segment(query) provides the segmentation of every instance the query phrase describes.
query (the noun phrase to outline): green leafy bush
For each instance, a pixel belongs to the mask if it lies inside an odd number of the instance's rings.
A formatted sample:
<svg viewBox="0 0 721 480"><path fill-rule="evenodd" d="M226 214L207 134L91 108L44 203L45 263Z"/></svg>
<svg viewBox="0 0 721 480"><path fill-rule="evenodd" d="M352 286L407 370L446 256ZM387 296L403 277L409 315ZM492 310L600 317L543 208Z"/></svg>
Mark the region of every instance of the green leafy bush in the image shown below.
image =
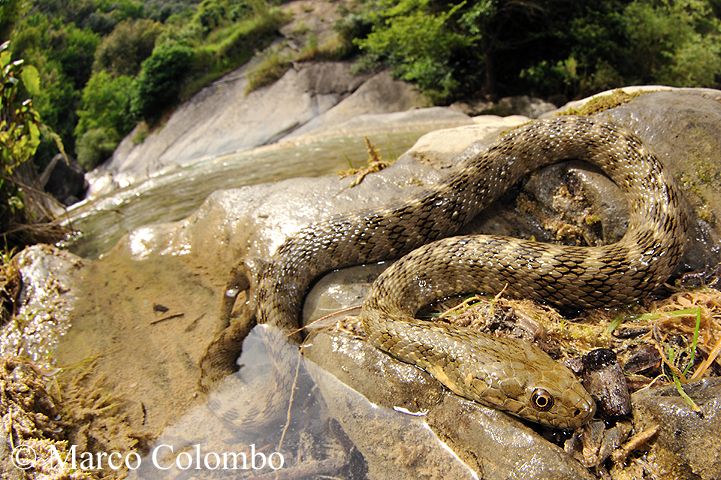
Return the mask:
<svg viewBox="0 0 721 480"><path fill-rule="evenodd" d="M428 1L420 0L405 0L400 2L378 2L385 6L378 14L373 15L374 25L373 29L367 37L357 41L358 46L367 54L366 60L374 63L387 62L397 77L417 84L423 90L437 100L441 101L456 93L460 84L452 65L451 60L458 51L472 46L475 37L456 32L450 22L462 4L440 13L433 12Z"/></svg>
<svg viewBox="0 0 721 480"><path fill-rule="evenodd" d="M118 144L119 140L117 132L107 128L101 127L91 129L84 132L78 139L76 149L77 149L78 163L87 170L90 170L111 156Z"/></svg>
<svg viewBox="0 0 721 480"><path fill-rule="evenodd" d="M55 51L57 56L54 58L58 61L63 73L73 81L75 88L81 88L86 83L90 76L95 55L95 51L100 40L100 37L89 29L81 29L77 28L72 25L69 25L65 28L58 30L52 32L49 40Z"/></svg>
<svg viewBox="0 0 721 480"><path fill-rule="evenodd" d="M194 55L192 48L184 45L171 43L162 45L155 49L152 55L143 62L141 70L137 80L137 88L132 98L131 105L133 114L151 121L157 120L164 110L178 101L178 96L183 82L190 73L189 69Z"/></svg>
<svg viewBox="0 0 721 480"><path fill-rule="evenodd" d="M78 141L76 149L79 163L86 169L91 169L107 157L127 133L133 128L135 121L131 111L131 98L135 87L133 79L128 76L121 76L115 77L104 71L100 71L92 76L83 90L81 107L78 111L78 122L74 134Z"/></svg>
<svg viewBox="0 0 721 480"><path fill-rule="evenodd" d="M22 5L20 0L6 0L1 2L0 3L0 41L4 41L8 39L12 30L20 15Z"/></svg>
<svg viewBox="0 0 721 480"><path fill-rule="evenodd" d="M127 20L119 23L109 35L103 39L96 52L94 67L95 71L104 70L116 75L135 75L139 72L142 62L152 54L156 40L162 30L162 24L145 18L138 20Z"/></svg>
<svg viewBox="0 0 721 480"><path fill-rule="evenodd" d="M680 86L714 86L721 71L721 21L714 15L709 2L698 0L684 0L659 4L646 0L638 0L627 6L624 16L629 42L628 56L633 65L633 71L628 74L638 75L640 83L655 82Z"/></svg>
<svg viewBox="0 0 721 480"><path fill-rule="evenodd" d="M44 203L34 201L35 196L23 189L24 183L22 178L28 176L22 171L31 160L40 143L41 131L44 127L29 95L36 94L40 89L39 73L34 67L23 65L23 60L13 60L9 47L9 41L0 45L0 230L3 242L2 248L9 249L36 240L48 239L53 235L40 229L34 229L31 225L51 221L51 213L44 208Z"/></svg>
<svg viewBox="0 0 721 480"><path fill-rule="evenodd" d="M278 28L286 20L279 10L271 9L260 14L219 30L224 35L219 35L220 39L217 43L206 43L195 49L191 76L181 90L180 99L186 99L206 85L240 65L246 63L258 51L269 45L277 35Z"/></svg>

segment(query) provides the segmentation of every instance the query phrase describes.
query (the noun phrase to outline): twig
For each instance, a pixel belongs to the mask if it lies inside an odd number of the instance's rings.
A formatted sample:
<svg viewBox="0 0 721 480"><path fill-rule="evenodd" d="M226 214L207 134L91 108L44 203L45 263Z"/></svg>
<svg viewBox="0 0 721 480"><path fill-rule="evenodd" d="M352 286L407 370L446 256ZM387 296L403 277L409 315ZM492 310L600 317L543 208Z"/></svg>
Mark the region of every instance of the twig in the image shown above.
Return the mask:
<svg viewBox="0 0 721 480"><path fill-rule="evenodd" d="M283 442L291 422L292 410L292 406L293 404L295 391L297 387L297 383L299 376L301 357L299 354L298 357L293 382L291 386L290 397L289 399L286 417L286 421L284 426L277 446L276 451L280 452L282 447Z"/></svg>
<svg viewBox="0 0 721 480"><path fill-rule="evenodd" d="M178 313L176 314L168 315L168 316L157 319L150 322L150 325L154 325L162 322L176 318L182 317L186 314L182 313Z"/></svg>
<svg viewBox="0 0 721 480"><path fill-rule="evenodd" d="M721 352L721 337L708 355L706 359L702 362L690 378L690 380L694 380L698 379L705 373Z"/></svg>

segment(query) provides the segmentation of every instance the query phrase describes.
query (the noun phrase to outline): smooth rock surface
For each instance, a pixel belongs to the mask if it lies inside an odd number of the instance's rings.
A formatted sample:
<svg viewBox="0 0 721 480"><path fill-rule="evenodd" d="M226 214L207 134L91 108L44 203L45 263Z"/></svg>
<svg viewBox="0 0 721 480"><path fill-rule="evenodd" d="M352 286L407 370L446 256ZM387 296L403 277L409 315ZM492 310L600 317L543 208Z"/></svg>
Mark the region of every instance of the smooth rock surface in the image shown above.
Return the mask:
<svg viewBox="0 0 721 480"><path fill-rule="evenodd" d="M359 186L350 188L351 179L328 178L300 179L216 192L192 215L180 222L142 227L133 231L119 245L85 271L87 288L86 309L74 321L101 338L92 339L87 333L75 342L103 346L98 374L111 374L119 389L134 405L143 405L144 426L158 431L172 422L180 410L196 401L197 362L213 333L220 327L220 302L224 298L227 280L235 266L243 262L252 269L272 254L284 240L309 223L344 212L376 208L396 202L439 181L453 162L454 156L467 146L479 153L514 123L500 119L494 128L449 130L437 135L444 143L424 140L392 166L378 174L368 175ZM628 103L598 114L637 133L672 171L681 184L692 211L701 219L692 218L692 240L682 270L718 263L719 227L716 217L718 211L721 143L717 133L721 118L721 103L707 91L649 93L635 98ZM474 431L486 414L494 426L506 418L514 429L526 427L510 417L475 407L471 413L465 403L443 395L438 399L439 385L411 378L408 368L371 361L366 381L356 380L359 348L314 356L320 367L335 372L373 402L384 400L386 405L406 405L407 410L434 409L426 417L433 430L473 471L500 479L514 467L503 460L476 456L505 451L519 451L525 478L584 478L551 446L536 445L535 437L494 438L496 447L479 439L495 436L495 430ZM593 170L579 167L579 174L563 174L555 166L537 173L539 179L515 187L467 230L555 239L559 232L579 227L598 214L601 231L585 232L606 240L621 231L625 221L623 201L608 201L616 195L613 185L596 182ZM379 445L390 435L387 429L373 429L378 434L362 436L365 415L347 409L356 404L326 386L330 398L338 398L337 416L374 468L398 467L396 456L387 459ZM334 295L340 307L348 299L354 306L362 295L357 283L367 285L371 276L365 274L350 282L352 295ZM185 316L159 323L152 306L158 302ZM150 345L163 353L161 358L139 356L138 345ZM79 353L65 351L64 362L72 362ZM382 424L385 417L373 417L372 408L368 418ZM547 464L557 477L544 477ZM561 239L576 244L579 236ZM521 456L523 449L532 453L529 458ZM601 205L594 208L594 198L601 199ZM346 339L332 337L343 346ZM114 288L97 288L107 282ZM515 200L518 192L527 199ZM338 286L326 284L331 291Z"/></svg>
<svg viewBox="0 0 721 480"><path fill-rule="evenodd" d="M638 431L653 427L658 427L657 437L648 454L648 461L657 467L662 478L697 478L703 480L713 480L721 478L721 452L718 445L719 435L721 431L721 378L708 378L684 386L684 390L700 408L700 413L693 412L688 404L681 398L674 385L640 391L632 395L634 425Z"/></svg>
<svg viewBox="0 0 721 480"><path fill-rule="evenodd" d="M361 114L393 112L428 105L427 100L408 84L392 79L388 74L379 74L369 78L352 74L350 63L334 62L303 63L297 68L291 68L283 77L273 84L246 94L247 74L255 65L248 64L208 86L176 110L164 125L153 131L141 143L136 144L137 132L131 132L119 146L110 160L88 175L91 185L89 195L94 196L109 191L114 186L124 187L150 176L164 167L176 166L273 143L301 129L304 134L322 126L340 122Z"/></svg>
<svg viewBox="0 0 721 480"><path fill-rule="evenodd" d="M321 365L342 382L334 382L316 375L316 380L330 410L368 462L369 473L372 478L387 478L388 472L393 472L393 478L403 479L424 478L545 479L593 479L577 461L524 425L505 414L445 392L431 376L416 367L396 361L363 341L350 337L347 333L322 331L308 338L304 353L306 358ZM455 455L450 456L443 444L447 445ZM353 391L365 392L367 400ZM428 436L428 427L435 435Z"/></svg>

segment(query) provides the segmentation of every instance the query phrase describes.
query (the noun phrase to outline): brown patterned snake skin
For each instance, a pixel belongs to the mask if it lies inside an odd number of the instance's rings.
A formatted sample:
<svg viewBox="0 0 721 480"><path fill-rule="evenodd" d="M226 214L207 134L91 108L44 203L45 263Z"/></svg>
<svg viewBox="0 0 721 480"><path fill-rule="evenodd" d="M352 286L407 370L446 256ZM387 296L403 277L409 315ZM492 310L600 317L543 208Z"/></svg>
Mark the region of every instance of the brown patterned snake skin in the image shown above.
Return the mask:
<svg viewBox="0 0 721 480"><path fill-rule="evenodd" d="M685 241L685 218L682 213L678 191L671 177L635 135L589 117L564 116L530 123L510 131L485 152L462 154L456 170L443 182L391 209L336 216L304 228L285 242L255 280L256 321L291 331L298 327L304 296L314 279L331 269L394 258L411 252L387 269L372 285L360 315L370 343L399 360L421 366L458 395L536 422L562 428L575 428L593 417L595 405L573 374L536 347L516 339L503 339L412 318L420 308L442 298L472 292L497 293L505 288L504 295L576 308L592 308L628 304L662 285L679 261ZM473 235L438 239L454 233L530 171L566 159L583 159L599 167L623 190L628 200L630 215L627 233L616 244L594 247L564 246L497 236ZM267 407L272 410L279 403L276 391ZM284 384L285 372L279 372L279 383Z"/></svg>

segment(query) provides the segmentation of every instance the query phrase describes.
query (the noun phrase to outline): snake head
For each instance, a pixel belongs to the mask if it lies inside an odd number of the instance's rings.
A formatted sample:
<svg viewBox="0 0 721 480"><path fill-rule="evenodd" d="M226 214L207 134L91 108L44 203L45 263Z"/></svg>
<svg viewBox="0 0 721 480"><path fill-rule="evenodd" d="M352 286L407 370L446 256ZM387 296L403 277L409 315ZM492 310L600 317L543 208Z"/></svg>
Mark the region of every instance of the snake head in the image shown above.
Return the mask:
<svg viewBox="0 0 721 480"><path fill-rule="evenodd" d="M460 377L470 380L465 382L456 382L451 389L460 395L531 421L557 428L572 429L581 426L592 418L596 408L594 400L583 387L578 378L566 367L557 362L535 345L514 338L497 338L489 341L478 337L474 343L478 343L474 360L463 367L464 371Z"/></svg>
<svg viewBox="0 0 721 480"><path fill-rule="evenodd" d="M523 418L557 428L570 429L577 428L591 419L595 413L596 407L595 402L576 376L566 367L558 363L536 346L524 342L522 353L518 349L514 360L509 362L504 376L495 379L505 399L501 408ZM516 350L510 347L506 352Z"/></svg>
<svg viewBox="0 0 721 480"><path fill-rule="evenodd" d="M591 419L595 413L595 403L577 379L573 378L573 382L566 383L562 391L555 385L548 384L541 382L526 388L525 395L526 406L518 413L522 417L558 428L577 428ZM569 370L569 374L573 375Z"/></svg>

